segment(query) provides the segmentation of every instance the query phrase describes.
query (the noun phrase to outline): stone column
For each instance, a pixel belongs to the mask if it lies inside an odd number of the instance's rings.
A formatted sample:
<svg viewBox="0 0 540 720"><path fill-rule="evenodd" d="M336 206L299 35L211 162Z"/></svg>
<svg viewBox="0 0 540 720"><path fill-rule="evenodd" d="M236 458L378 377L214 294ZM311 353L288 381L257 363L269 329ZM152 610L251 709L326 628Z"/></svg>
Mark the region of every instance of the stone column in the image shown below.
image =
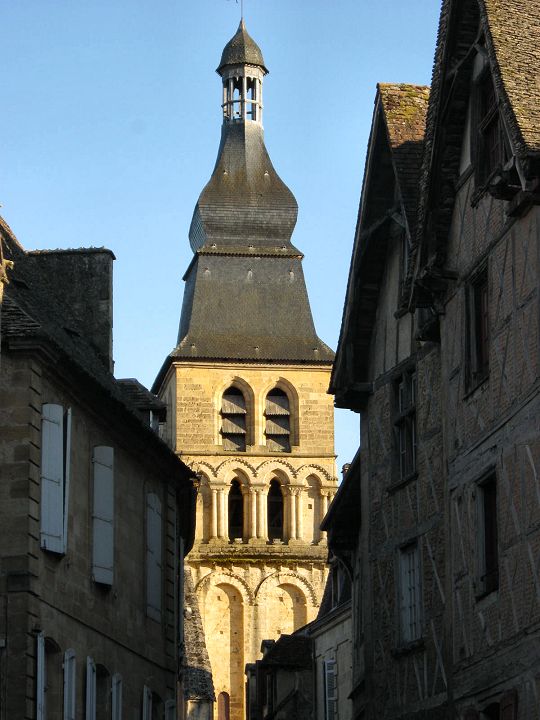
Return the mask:
<svg viewBox="0 0 540 720"><path fill-rule="evenodd" d="M266 516L265 496L262 489L257 489L257 539L266 539L265 534L265 514Z"/></svg>
<svg viewBox="0 0 540 720"><path fill-rule="evenodd" d="M242 497L243 501L243 526L242 530L243 540L246 541L250 538L250 488L244 488Z"/></svg>
<svg viewBox="0 0 540 720"><path fill-rule="evenodd" d="M217 490L214 488L212 488L211 493L211 530L210 534L212 539L217 539L217 520L218 516L217 499Z"/></svg>
<svg viewBox="0 0 540 720"><path fill-rule="evenodd" d="M293 488L289 488L289 539L294 541L297 537L296 518L296 497L295 492Z"/></svg>
<svg viewBox="0 0 540 720"><path fill-rule="evenodd" d="M297 488L299 489L295 489L296 497L296 533L297 539L302 540L303 538L303 497L302 488Z"/></svg>
<svg viewBox="0 0 540 720"><path fill-rule="evenodd" d="M250 503L251 507L250 518L250 530L249 535L250 539L255 539L257 536L257 494L254 488L249 488L250 496Z"/></svg>
<svg viewBox="0 0 540 720"><path fill-rule="evenodd" d="M226 496L224 488L219 488L218 493L218 537L221 539L226 539L228 536L227 508L226 503L227 496Z"/></svg>
<svg viewBox="0 0 540 720"><path fill-rule="evenodd" d="M328 492L321 489L320 503L321 501L321 514L320 521L322 522L327 512L328 508ZM320 541L326 543L327 539L327 535L326 531L320 530Z"/></svg>

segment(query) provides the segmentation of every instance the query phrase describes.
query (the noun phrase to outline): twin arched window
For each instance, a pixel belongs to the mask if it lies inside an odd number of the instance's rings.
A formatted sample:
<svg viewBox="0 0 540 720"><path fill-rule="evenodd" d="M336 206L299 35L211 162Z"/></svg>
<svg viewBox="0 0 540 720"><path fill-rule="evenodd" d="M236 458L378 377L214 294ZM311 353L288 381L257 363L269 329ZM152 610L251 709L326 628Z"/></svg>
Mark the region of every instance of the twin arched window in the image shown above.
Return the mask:
<svg viewBox="0 0 540 720"><path fill-rule="evenodd" d="M249 423L245 396L237 386L231 386L223 393L221 407L221 432L223 449L229 451L246 452ZM264 414L264 432L266 448L273 452L291 452L291 418L289 396L279 388L275 388L266 395Z"/></svg>

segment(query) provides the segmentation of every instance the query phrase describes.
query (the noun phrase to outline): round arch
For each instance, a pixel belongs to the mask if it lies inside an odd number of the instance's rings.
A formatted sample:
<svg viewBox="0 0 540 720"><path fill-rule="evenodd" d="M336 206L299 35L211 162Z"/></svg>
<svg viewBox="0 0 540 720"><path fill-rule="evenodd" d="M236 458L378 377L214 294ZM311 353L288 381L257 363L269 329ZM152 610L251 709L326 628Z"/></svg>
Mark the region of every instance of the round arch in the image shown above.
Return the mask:
<svg viewBox="0 0 540 720"><path fill-rule="evenodd" d="M291 446L298 446L300 442L299 400L298 393L294 385L284 377L281 376L266 384L261 390L259 396L259 406L264 410L266 397L271 390L278 389L282 391L286 394L289 401L290 423L290 442Z"/></svg>
<svg viewBox="0 0 540 720"><path fill-rule="evenodd" d="M220 435L221 423L221 412L223 396L227 389L234 388L238 389L243 394L246 405L246 445L253 445L255 436L255 394L250 384L245 380L238 376L230 376L221 383L214 393L214 420L215 442L217 446L222 444Z"/></svg>
<svg viewBox="0 0 540 720"><path fill-rule="evenodd" d="M313 587L309 581L301 575L292 571L281 572L277 571L263 578L255 590L255 600L260 603L265 597L271 589L274 589L281 585L293 585L303 592L310 602L313 608L317 608L319 604L319 600Z"/></svg>
<svg viewBox="0 0 540 720"><path fill-rule="evenodd" d="M229 584L236 588L240 593L245 606L254 604L255 600L255 594L246 581L241 577L232 573L220 571L212 571L201 578L196 584L195 589L199 599L203 591L207 589L210 585L214 587L221 584Z"/></svg>

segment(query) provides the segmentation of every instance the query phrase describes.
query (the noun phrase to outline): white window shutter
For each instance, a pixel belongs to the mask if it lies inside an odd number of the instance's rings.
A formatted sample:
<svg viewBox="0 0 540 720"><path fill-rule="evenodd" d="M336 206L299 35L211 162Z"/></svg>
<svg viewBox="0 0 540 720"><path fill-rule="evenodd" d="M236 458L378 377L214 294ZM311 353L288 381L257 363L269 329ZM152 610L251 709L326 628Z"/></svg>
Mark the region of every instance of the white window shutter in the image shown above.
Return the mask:
<svg viewBox="0 0 540 720"><path fill-rule="evenodd" d="M159 497L153 493L147 493L146 539L147 549L146 555L147 585L147 615L157 621L161 621L162 591L162 527L161 504Z"/></svg>
<svg viewBox="0 0 540 720"><path fill-rule="evenodd" d="M43 404L42 409L41 459L41 489L40 526L41 547L52 552L64 553L64 468L63 409L61 405L51 404Z"/></svg>
<svg viewBox="0 0 540 720"><path fill-rule="evenodd" d="M95 446L93 452L93 552L92 573L94 581L108 585L112 585L114 568L114 451L112 447L102 446Z"/></svg>
<svg viewBox="0 0 540 720"><path fill-rule="evenodd" d="M86 709L85 720L96 720L96 667L92 657L87 657L86 672Z"/></svg>
<svg viewBox="0 0 540 720"><path fill-rule="evenodd" d="M73 649L70 649L65 652L64 657L64 720L75 720L76 716L76 657Z"/></svg>
<svg viewBox="0 0 540 720"><path fill-rule="evenodd" d="M176 720L176 701L173 699L168 699L165 704L165 720Z"/></svg>
<svg viewBox="0 0 540 720"><path fill-rule="evenodd" d="M122 703L123 681L121 674L115 673L112 678L112 712L111 714L112 720L122 720Z"/></svg>
<svg viewBox="0 0 540 720"><path fill-rule="evenodd" d="M36 720L46 720L45 692L46 682L45 645L45 641L43 633L41 632L37 635L36 658Z"/></svg>
<svg viewBox="0 0 540 720"><path fill-rule="evenodd" d="M143 688L143 707L142 720L152 720L152 691L146 684Z"/></svg>
<svg viewBox="0 0 540 720"><path fill-rule="evenodd" d="M72 416L71 408L68 408L64 416L64 492L63 515L63 548L64 554L67 550L68 530L69 506L70 474L71 468L71 438Z"/></svg>

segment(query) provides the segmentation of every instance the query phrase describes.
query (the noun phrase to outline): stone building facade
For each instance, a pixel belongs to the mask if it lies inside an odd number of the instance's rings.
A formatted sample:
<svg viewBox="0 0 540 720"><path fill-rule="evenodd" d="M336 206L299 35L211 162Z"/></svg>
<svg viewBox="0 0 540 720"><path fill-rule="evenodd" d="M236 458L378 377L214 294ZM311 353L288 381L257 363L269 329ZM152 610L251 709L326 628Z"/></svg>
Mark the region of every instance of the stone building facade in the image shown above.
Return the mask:
<svg viewBox="0 0 540 720"><path fill-rule="evenodd" d="M362 412L361 460L349 479L357 483L360 495L353 548L354 594L353 707L357 718L440 718L526 720L538 717L539 635L540 599L537 580L539 545L537 474L540 461L540 420L538 330L540 140L536 70L540 57L540 5L492 0L444 0L427 115L427 90L408 86L379 86L339 347L331 383L337 404Z"/></svg>
<svg viewBox="0 0 540 720"><path fill-rule="evenodd" d="M156 407L157 399L138 385L136 405L111 373L112 253L104 249L25 252L7 225L0 219L0 230L5 262L13 263L2 301L2 351L0 379L0 720L119 719L123 717L175 718L182 626L180 607L181 566L194 538L195 492L191 473L150 427L148 406Z"/></svg>
<svg viewBox="0 0 540 720"><path fill-rule="evenodd" d="M326 578L326 540L318 528L337 486L333 437L333 403L327 392L333 353L316 335L301 266L302 253L290 242L297 215L296 200L274 170L264 144L262 121L262 86L267 71L259 47L249 38L243 22L224 50L218 70L223 84L223 128L216 166L197 203L189 235L194 257L184 277L186 284L177 346L164 364L153 388L168 406L168 442L199 475L196 540L189 559L201 611L217 699L216 718L238 720L244 717L244 665L259 658L262 640L290 632L316 617Z"/></svg>

